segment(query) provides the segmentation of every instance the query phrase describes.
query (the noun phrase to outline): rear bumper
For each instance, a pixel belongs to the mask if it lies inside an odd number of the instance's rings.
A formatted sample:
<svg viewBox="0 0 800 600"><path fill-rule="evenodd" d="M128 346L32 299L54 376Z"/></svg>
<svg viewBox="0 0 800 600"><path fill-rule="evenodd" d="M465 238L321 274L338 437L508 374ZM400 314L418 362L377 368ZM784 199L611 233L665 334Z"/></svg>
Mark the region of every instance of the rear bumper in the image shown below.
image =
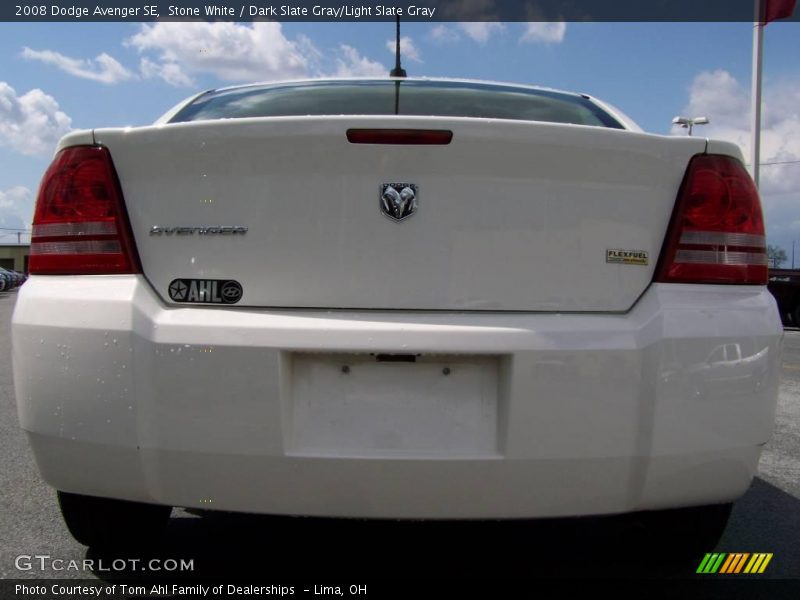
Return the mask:
<svg viewBox="0 0 800 600"><path fill-rule="evenodd" d="M13 320L14 374L21 425L28 433L42 475L53 487L71 492L191 507L278 514L418 518L500 518L600 514L733 501L746 491L773 426L783 329L772 296L763 288L654 284L627 314L509 314L312 311L164 307L141 276L47 277L33 276L20 291ZM379 372L370 353L418 354L431 373L408 363L386 364ZM428 410L416 392L406 408L396 408L404 389L427 389L438 404ZM451 380L431 380L441 365L454 364ZM334 370L339 361L356 365L348 375ZM394 418L381 420L381 401L388 412Z"/></svg>

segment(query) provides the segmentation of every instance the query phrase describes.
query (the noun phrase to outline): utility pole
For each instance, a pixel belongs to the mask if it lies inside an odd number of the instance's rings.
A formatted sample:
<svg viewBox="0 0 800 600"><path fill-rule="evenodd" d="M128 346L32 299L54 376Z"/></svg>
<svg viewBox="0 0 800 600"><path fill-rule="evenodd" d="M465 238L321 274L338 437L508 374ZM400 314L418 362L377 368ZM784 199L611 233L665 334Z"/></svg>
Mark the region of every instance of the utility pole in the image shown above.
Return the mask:
<svg viewBox="0 0 800 600"><path fill-rule="evenodd" d="M754 0L753 46L751 108L751 169L754 182L758 189L760 177L759 169L760 165L761 115L762 84L764 33L764 27L769 23L776 20L790 18L798 0Z"/></svg>
<svg viewBox="0 0 800 600"><path fill-rule="evenodd" d="M760 177L760 148L761 126L761 111L763 56L763 30L764 26L760 0L756 0L756 21L753 25L752 85L751 94L751 149L750 153L752 177L757 189L759 187Z"/></svg>

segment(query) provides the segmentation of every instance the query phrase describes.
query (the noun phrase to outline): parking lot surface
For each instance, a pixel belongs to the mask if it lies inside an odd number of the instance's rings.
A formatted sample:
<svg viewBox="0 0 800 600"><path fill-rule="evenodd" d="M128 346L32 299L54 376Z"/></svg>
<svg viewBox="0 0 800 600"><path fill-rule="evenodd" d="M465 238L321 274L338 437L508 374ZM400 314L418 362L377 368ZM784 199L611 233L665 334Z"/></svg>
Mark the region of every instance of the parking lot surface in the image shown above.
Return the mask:
<svg viewBox="0 0 800 600"><path fill-rule="evenodd" d="M0 450L4 468L0 470L0 578L102 578L176 576L176 572L106 572L96 566L120 558L193 560L192 576L209 576L222 573L254 578L269 575L276 579L334 577L387 578L468 578L591 577L693 577L702 553L688 539L685 548L659 554L656 561L644 552L646 533L619 519L590 519L528 522L434 523L287 518L174 511L168 530L158 550L136 555L101 555L74 542L61 521L54 492L41 481L16 416L11 364L10 321L17 293L0 293ZM716 550L726 552L770 552L775 555L764 577L800 579L800 396L800 329L786 330L783 374L774 438L764 451L758 477L747 494L736 505L728 526ZM17 559L21 554L50 556L44 568ZM66 563L87 558L95 561L89 570L62 568Z"/></svg>

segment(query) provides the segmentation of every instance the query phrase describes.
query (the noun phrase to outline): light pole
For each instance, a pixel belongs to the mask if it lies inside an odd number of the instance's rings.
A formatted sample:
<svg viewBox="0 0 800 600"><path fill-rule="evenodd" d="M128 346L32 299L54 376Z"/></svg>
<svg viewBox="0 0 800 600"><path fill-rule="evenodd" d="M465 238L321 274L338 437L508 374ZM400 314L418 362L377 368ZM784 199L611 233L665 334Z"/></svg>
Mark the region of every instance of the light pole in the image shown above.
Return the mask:
<svg viewBox="0 0 800 600"><path fill-rule="evenodd" d="M688 129L688 135L691 136L695 125L702 125L709 124L710 120L706 117L700 117L690 118L677 116L673 118L672 123L676 125L679 125L683 128Z"/></svg>

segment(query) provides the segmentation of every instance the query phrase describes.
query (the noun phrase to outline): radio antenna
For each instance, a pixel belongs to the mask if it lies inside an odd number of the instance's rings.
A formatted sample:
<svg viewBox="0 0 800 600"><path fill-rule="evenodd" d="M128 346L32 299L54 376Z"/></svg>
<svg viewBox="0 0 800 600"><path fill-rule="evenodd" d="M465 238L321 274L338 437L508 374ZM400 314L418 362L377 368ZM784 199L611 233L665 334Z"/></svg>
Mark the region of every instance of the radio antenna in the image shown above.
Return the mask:
<svg viewBox="0 0 800 600"><path fill-rule="evenodd" d="M390 71L390 77L394 77L403 78L407 77L407 73L401 66L400 32L400 17L398 14L396 17L396 57L395 68Z"/></svg>

